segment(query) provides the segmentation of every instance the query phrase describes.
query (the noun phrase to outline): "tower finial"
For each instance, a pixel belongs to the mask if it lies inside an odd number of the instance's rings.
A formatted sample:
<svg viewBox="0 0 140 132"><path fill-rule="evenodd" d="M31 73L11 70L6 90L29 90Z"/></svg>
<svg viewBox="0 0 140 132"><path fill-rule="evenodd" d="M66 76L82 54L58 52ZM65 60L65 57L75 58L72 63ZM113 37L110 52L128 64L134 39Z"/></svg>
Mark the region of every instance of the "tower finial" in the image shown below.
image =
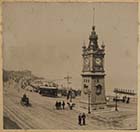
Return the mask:
<svg viewBox="0 0 140 132"><path fill-rule="evenodd" d="M86 48L85 41L84 39L83 44L83 48L85 49Z"/></svg>

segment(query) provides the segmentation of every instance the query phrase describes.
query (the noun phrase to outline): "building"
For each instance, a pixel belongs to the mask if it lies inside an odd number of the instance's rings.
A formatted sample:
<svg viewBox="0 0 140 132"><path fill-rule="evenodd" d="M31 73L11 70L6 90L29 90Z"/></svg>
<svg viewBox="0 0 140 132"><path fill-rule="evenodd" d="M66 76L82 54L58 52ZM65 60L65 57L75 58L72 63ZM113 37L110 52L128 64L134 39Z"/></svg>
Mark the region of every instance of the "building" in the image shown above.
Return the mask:
<svg viewBox="0 0 140 132"><path fill-rule="evenodd" d="M97 35L95 30L95 26L93 26L92 29L92 31L89 37L89 43L87 47L86 47L84 43L82 56L83 58L83 62L82 77L82 85L81 102L80 100L81 107L86 108L84 109L88 108L90 113L90 110L102 109L104 108L106 103L105 94L105 75L104 62L105 50L105 46L103 43L100 48L98 44L98 35Z"/></svg>

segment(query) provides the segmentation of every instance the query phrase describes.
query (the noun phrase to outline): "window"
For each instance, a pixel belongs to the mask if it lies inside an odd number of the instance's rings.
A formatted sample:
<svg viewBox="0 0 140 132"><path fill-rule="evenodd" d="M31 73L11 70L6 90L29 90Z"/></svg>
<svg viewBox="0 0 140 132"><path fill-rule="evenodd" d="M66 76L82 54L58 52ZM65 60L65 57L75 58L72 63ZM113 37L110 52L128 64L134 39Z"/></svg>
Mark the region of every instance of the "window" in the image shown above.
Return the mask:
<svg viewBox="0 0 140 132"><path fill-rule="evenodd" d="M84 94L87 94L88 90L88 85L84 84L84 89L83 90Z"/></svg>
<svg viewBox="0 0 140 132"><path fill-rule="evenodd" d="M101 94L102 90L102 86L100 84L96 86L96 94L99 95Z"/></svg>

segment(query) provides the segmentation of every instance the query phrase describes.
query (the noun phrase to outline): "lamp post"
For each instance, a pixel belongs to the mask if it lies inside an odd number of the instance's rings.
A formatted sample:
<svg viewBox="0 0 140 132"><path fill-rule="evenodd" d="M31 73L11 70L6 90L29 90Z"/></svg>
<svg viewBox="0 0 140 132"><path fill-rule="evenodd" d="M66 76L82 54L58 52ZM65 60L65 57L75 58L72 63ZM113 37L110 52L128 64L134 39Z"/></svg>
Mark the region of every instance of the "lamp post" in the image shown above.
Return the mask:
<svg viewBox="0 0 140 132"><path fill-rule="evenodd" d="M116 96L115 103L116 101L115 106L115 111L118 111L118 107L117 100L117 93L116 91Z"/></svg>
<svg viewBox="0 0 140 132"><path fill-rule="evenodd" d="M114 92L116 95L115 99L114 97L115 101L115 111L118 111L118 104L117 101L118 103L117 97L118 99L117 95L119 91L119 90L120 89L116 88L115 87Z"/></svg>
<svg viewBox="0 0 140 132"><path fill-rule="evenodd" d="M90 96L91 92L88 88L88 114L90 114L91 113L90 108Z"/></svg>

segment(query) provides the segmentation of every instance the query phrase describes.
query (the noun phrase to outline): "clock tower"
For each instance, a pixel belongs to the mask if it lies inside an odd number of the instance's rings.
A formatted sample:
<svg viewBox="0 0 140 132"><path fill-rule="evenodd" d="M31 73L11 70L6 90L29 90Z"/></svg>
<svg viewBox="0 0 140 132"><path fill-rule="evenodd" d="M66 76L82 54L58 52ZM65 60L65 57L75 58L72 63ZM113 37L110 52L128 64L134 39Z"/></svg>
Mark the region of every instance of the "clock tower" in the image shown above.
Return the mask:
<svg viewBox="0 0 140 132"><path fill-rule="evenodd" d="M102 47L99 47L98 42L98 35L97 35L95 30L95 26L93 26L92 29L92 31L89 37L89 43L87 47L85 45L81 48L83 48L82 56L83 58L83 62L82 75L82 86L81 101L80 101L82 105L80 106L82 107L86 109L86 108L90 107L91 110L102 109L104 108L106 103L105 98L105 74L104 65L105 47L103 43L101 46Z"/></svg>

